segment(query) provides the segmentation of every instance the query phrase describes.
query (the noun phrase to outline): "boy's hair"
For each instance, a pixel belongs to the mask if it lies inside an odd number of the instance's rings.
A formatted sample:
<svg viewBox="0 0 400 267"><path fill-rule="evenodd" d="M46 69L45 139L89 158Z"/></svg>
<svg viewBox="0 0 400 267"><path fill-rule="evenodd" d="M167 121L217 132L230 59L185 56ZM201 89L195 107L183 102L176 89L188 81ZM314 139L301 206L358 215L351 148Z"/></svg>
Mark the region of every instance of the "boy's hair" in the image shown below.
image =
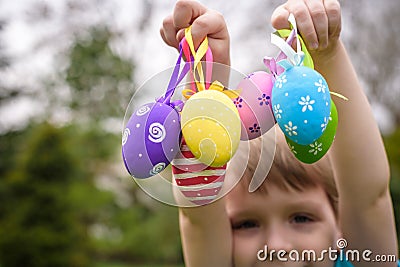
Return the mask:
<svg viewBox="0 0 400 267"><path fill-rule="evenodd" d="M250 184L256 181L260 181L261 185L257 188L255 192L264 193L268 193L269 184L272 184L283 190L287 191L291 189L298 191L302 191L320 186L325 192L336 216L338 215L338 194L333 174L329 153L314 164L306 164L299 161L290 150L286 142L283 134L278 127L274 127L269 132L258 138L241 143L233 159L231 160L229 168L232 168L233 173L242 177L240 184L248 189Z"/></svg>

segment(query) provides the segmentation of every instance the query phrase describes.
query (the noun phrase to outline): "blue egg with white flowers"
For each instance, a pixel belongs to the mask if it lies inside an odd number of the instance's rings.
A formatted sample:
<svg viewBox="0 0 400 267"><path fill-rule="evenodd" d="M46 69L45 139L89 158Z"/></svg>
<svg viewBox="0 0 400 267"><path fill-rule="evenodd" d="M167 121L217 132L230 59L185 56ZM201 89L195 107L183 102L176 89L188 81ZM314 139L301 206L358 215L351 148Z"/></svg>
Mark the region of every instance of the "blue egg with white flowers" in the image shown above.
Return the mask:
<svg viewBox="0 0 400 267"><path fill-rule="evenodd" d="M271 99L274 116L279 126L287 137L294 142L301 145L309 145L320 137L326 129L329 120L331 105L331 99L329 89L326 81L322 75L316 71L306 66L294 66L287 69L277 77L273 87Z"/></svg>

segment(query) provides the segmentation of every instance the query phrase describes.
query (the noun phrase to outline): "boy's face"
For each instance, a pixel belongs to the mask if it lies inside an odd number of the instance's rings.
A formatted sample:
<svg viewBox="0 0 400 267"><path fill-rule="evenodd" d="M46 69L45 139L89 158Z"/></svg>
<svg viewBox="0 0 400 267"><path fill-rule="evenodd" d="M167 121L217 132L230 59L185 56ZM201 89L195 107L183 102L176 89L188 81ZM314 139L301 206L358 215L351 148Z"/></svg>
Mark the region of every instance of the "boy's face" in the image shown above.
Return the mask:
<svg viewBox="0 0 400 267"><path fill-rule="evenodd" d="M231 221L233 237L233 259L236 267L264 266L333 266L333 262L329 258L329 248L336 249L336 240L341 236L334 213L327 196L321 187L312 188L299 192L291 189L287 192L268 182L268 178L265 182L268 187L268 193L259 192L249 193L246 186L238 185L226 196L227 209L228 215ZM296 257L296 253L292 251L297 250L300 260L303 250L314 250L317 259L323 255L324 261L296 261L290 260ZM285 253L281 252L279 261L278 256L278 250L284 250ZM304 253L306 260L309 254ZM327 250L326 254L322 254L323 250ZM265 251L269 252L266 256Z"/></svg>

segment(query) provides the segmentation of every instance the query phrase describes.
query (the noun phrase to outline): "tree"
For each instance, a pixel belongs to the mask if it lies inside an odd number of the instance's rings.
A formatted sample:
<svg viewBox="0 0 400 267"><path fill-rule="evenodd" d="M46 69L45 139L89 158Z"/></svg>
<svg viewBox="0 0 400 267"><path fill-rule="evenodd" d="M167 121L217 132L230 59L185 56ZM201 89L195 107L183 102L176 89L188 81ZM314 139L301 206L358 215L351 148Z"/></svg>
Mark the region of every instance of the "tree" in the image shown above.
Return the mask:
<svg viewBox="0 0 400 267"><path fill-rule="evenodd" d="M6 24L6 20L0 20L0 72L10 65L10 60L7 55L3 52L4 48L2 44L2 38L1 34L3 31ZM15 97L19 94L19 91L14 89L6 88L4 84L0 84L0 104L1 104L6 101Z"/></svg>
<svg viewBox="0 0 400 267"><path fill-rule="evenodd" d="M69 56L70 63L66 73L66 81L72 90L72 100L69 107L78 112L80 116L89 117L94 120L104 119L110 117L122 117L124 111L130 98L131 90L128 90L132 84L133 64L129 61L121 58L113 53L109 46L109 42L112 37L112 33L105 27L99 26L90 30L90 36L89 40L78 39L71 49Z"/></svg>
<svg viewBox="0 0 400 267"><path fill-rule="evenodd" d="M85 248L87 240L84 239L71 207L69 197L69 185L74 176L77 169L73 159L67 149L62 131L48 124L43 124L27 135L27 142L19 144L24 146L22 154L16 154L16 163L2 182L4 186L3 190L6 197L3 203L7 203L1 209L2 219L0 223L0 261L3 266L11 267L15 266L50 267L87 266L88 261Z"/></svg>
<svg viewBox="0 0 400 267"><path fill-rule="evenodd" d="M0 201L7 204L0 205L0 265L5 267L20 266L86 266L97 258L138 262L157 261L174 263L182 261L177 216L177 210L164 205L146 204L138 197L143 194L125 172L125 178L131 182L122 189L131 199L123 205L118 202L118 192L99 187L99 180L106 175L111 181L121 179L111 167L118 161L122 163L120 155L120 135L104 131L102 122L113 116L121 120L132 93L134 64L128 59L122 58L110 48L110 42L119 37L114 28L87 21L82 22L81 17L86 16L88 12L95 13L107 5L104 1L72 1L65 1L65 13L57 13L48 2L32 3L23 17L33 28L45 28L50 24L59 26L59 30L51 30L36 41L29 54L34 54L44 51L55 51L55 63L51 66L59 75L40 76L42 84L28 84L23 88L0 90L0 101L7 101L25 95L43 104L47 111L18 132L9 131L0 136ZM151 15L152 1L143 0L147 12L143 13L138 27L141 32L145 31ZM60 123L50 115L59 110L65 110L72 113L67 122ZM104 18L98 21L112 21Z"/></svg>
<svg viewBox="0 0 400 267"><path fill-rule="evenodd" d="M396 221L397 235L398 240L400 241L400 148L400 129L399 127L390 135L385 137L384 140L389 160L391 172L391 178L390 185L391 193Z"/></svg>

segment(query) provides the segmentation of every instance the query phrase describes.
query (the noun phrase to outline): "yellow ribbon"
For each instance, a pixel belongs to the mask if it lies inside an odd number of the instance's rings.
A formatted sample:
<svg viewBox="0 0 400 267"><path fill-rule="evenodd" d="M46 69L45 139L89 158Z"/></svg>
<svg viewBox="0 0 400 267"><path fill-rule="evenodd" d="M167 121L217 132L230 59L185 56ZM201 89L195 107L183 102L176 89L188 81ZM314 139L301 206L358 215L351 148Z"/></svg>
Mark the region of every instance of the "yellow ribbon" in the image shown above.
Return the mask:
<svg viewBox="0 0 400 267"><path fill-rule="evenodd" d="M185 30L185 37L188 44L191 52L194 57L194 63L193 70L191 70L196 86L198 92L201 91L206 90L204 79L204 75L201 60L207 52L208 48L208 41L207 36L200 45L196 52L194 45L192 36L191 31L191 26L187 27ZM230 98L233 99L238 97L240 92L239 90L226 90L222 83L216 80L209 86L208 90L214 90L222 92ZM185 89L181 92L185 98L188 99L196 93L191 89ZM197 81L196 71L198 75L199 79Z"/></svg>
<svg viewBox="0 0 400 267"><path fill-rule="evenodd" d="M343 95L335 92L330 91L330 94L340 98L343 100L348 101L349 99Z"/></svg>
<svg viewBox="0 0 400 267"><path fill-rule="evenodd" d="M196 85L198 91L202 91L205 90L204 79L203 69L202 67L201 60L205 55L207 51L208 47L208 38L206 37L200 45L197 51L195 50L191 32L191 26L189 26L189 27L185 29L185 37L190 49L192 54L194 57L194 67L193 71L193 75ZM199 81L197 80L196 75L196 69L199 76Z"/></svg>
<svg viewBox="0 0 400 267"><path fill-rule="evenodd" d="M241 91L240 89L236 90L232 90L226 89L225 88L222 83L221 83L217 80L213 82L208 89L209 90L213 90L221 92L228 96L230 99L234 99L238 97L239 97ZM182 91L182 95L187 99L188 99L197 92L193 92L193 90L189 89L185 89Z"/></svg>

